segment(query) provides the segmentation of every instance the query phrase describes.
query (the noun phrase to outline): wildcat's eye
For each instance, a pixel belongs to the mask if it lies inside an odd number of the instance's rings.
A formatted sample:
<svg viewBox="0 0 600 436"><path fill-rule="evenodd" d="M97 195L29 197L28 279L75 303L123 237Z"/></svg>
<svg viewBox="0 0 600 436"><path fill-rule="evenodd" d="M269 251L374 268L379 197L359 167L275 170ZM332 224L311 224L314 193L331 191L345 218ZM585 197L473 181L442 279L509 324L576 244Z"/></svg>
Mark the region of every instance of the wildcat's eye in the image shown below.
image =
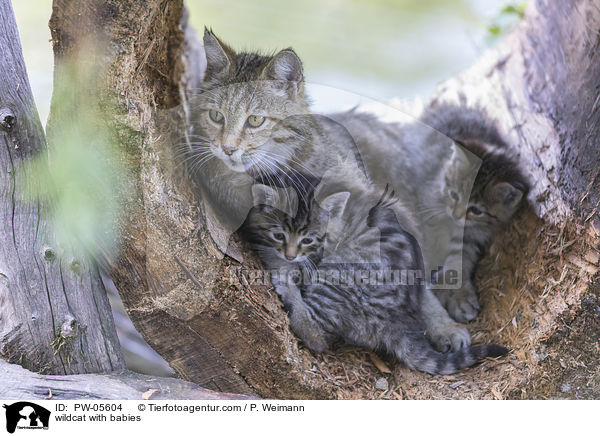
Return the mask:
<svg viewBox="0 0 600 436"><path fill-rule="evenodd" d="M266 118L266 117L258 115L250 115L247 119L247 123L250 127L255 128L259 127L265 122Z"/></svg>
<svg viewBox="0 0 600 436"><path fill-rule="evenodd" d="M474 216L479 216L483 215L483 211L477 207L475 206L470 206L467 211L469 213L473 215Z"/></svg>
<svg viewBox="0 0 600 436"><path fill-rule="evenodd" d="M224 115L220 112L216 110L209 110L209 116L212 121L216 123L221 124L224 122Z"/></svg>
<svg viewBox="0 0 600 436"><path fill-rule="evenodd" d="M272 234L273 239L277 240L278 241L284 241L285 239L285 235L283 233L279 232Z"/></svg>
<svg viewBox="0 0 600 436"><path fill-rule="evenodd" d="M309 245L313 243L314 241L314 239L310 237L309 237L302 238L301 243L301 244L305 245Z"/></svg>

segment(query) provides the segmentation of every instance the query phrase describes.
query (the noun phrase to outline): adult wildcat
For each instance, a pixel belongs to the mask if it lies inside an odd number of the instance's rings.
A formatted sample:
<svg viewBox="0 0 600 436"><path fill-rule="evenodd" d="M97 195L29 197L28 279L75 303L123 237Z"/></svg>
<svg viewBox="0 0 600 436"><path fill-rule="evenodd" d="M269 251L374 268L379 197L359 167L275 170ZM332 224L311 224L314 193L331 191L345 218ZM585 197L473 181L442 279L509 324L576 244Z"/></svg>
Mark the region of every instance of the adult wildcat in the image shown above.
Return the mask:
<svg viewBox="0 0 600 436"><path fill-rule="evenodd" d="M226 245L228 236L243 222L252 206L251 186L257 181L271 185L285 185L283 178L301 186L303 174L319 178L341 160L354 159L355 164L350 171L357 174L366 169L372 183L383 187L389 182L396 193L409 207L420 212L419 232L428 270L426 276L439 267L447 267L441 259L454 258L456 243L465 245L465 258L461 267L463 283L457 290L436 293L454 318L462 322L472 319L480 310L472 279L476 264L500 225L510 219L527 190L518 171L505 171L513 162L501 152L482 152L485 172L476 178L473 202L464 195L460 195L460 208L470 213L454 222L448 213L441 221L422 219L440 202L455 202L452 197L440 197L440 185L436 177L447 170L453 144L445 135L422 123L401 126L382 122L372 116L351 111L326 117L309 114L301 61L291 49L283 50L271 57L250 53L236 53L207 30L203 36L208 68L193 105L197 131L184 153L198 176L204 195L221 226L227 230L220 246ZM456 135L471 136L465 143L475 150L478 141L502 144L502 139L483 117L459 118L460 109L428 113L422 120ZM464 238L459 235L462 227L461 219L466 227ZM432 191L438 197L435 202L430 201ZM475 177L470 171L464 178Z"/></svg>
<svg viewBox="0 0 600 436"><path fill-rule="evenodd" d="M251 186L256 180L270 184L280 184L283 176L299 184L301 172L318 178L328 169L334 159L360 159L353 141L343 127L325 117L309 114L309 102L305 93L302 63L292 49L285 49L272 56L244 52L238 53L222 42L210 30L205 30L204 39L207 66L204 77L191 104L194 129L191 142L185 144L183 154L201 185L204 199L209 203L219 222L230 233L238 228L252 206Z"/></svg>

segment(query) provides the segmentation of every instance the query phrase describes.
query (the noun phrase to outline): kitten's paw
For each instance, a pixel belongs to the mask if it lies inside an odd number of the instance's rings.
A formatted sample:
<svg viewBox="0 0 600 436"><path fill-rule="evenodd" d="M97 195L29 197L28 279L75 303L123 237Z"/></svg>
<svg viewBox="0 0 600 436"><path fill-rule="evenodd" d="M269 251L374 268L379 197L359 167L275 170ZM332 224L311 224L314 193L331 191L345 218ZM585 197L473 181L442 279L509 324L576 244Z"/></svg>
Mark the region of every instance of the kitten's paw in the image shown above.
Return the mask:
<svg viewBox="0 0 600 436"><path fill-rule="evenodd" d="M451 293L445 302L445 306L450 316L458 322L465 323L475 318L478 314L480 310L480 307L476 293L472 290L466 289L459 289Z"/></svg>
<svg viewBox="0 0 600 436"><path fill-rule="evenodd" d="M471 338L469 332L465 327L455 323L448 324L440 329L430 333L430 340L436 349L441 352L446 352L453 351L468 347L471 343Z"/></svg>
<svg viewBox="0 0 600 436"><path fill-rule="evenodd" d="M313 318L305 311L301 310L297 310L290 315L290 326L292 330L304 343L310 350L317 353L321 353L325 351L329 348L329 336Z"/></svg>

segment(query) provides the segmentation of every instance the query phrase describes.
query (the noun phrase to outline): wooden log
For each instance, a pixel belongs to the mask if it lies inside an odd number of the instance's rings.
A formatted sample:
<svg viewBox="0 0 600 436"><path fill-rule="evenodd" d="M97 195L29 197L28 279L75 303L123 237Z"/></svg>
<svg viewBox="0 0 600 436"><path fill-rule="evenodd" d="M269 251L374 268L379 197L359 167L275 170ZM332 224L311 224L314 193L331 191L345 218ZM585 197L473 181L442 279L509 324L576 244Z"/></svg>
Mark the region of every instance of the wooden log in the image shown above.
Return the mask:
<svg viewBox="0 0 600 436"><path fill-rule="evenodd" d="M133 194L127 198L120 224L123 237L121 254L118 260L106 259L112 266L112 275L133 323L148 342L183 378L215 390L273 397L325 397L331 388L311 382L306 350L301 352L287 326L287 318L276 295L265 286L249 286L241 281L235 271L239 264L221 253L209 235L201 201L194 186L176 160L174 144L182 141L188 127L188 93L200 79L204 55L185 19L182 1L152 0L142 3L135 1L55 0L51 25L57 69L68 60L77 62L77 47L91 34L103 43L103 104L107 125L115 131L130 169Z"/></svg>
<svg viewBox="0 0 600 436"><path fill-rule="evenodd" d="M0 393L0 397L6 400L41 400L45 399L64 400L142 400L144 393L150 400L222 400L251 399L255 397L215 392L200 387L192 383L173 378L148 376L125 370L103 374L82 374L63 376L48 376L34 373L14 364L9 364L0 360Z"/></svg>

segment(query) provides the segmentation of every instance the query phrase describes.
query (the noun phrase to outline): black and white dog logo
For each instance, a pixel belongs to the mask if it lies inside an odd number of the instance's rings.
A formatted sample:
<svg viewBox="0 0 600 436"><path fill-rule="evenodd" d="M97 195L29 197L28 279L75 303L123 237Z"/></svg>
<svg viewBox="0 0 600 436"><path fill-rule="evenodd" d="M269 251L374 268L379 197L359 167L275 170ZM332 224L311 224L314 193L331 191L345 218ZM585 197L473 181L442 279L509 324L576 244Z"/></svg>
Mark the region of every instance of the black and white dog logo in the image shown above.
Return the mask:
<svg viewBox="0 0 600 436"><path fill-rule="evenodd" d="M48 429L49 421L51 412L43 407L30 402L17 402L10 405L6 405L2 406L6 409L6 428L9 433L14 433L17 428L22 429Z"/></svg>

